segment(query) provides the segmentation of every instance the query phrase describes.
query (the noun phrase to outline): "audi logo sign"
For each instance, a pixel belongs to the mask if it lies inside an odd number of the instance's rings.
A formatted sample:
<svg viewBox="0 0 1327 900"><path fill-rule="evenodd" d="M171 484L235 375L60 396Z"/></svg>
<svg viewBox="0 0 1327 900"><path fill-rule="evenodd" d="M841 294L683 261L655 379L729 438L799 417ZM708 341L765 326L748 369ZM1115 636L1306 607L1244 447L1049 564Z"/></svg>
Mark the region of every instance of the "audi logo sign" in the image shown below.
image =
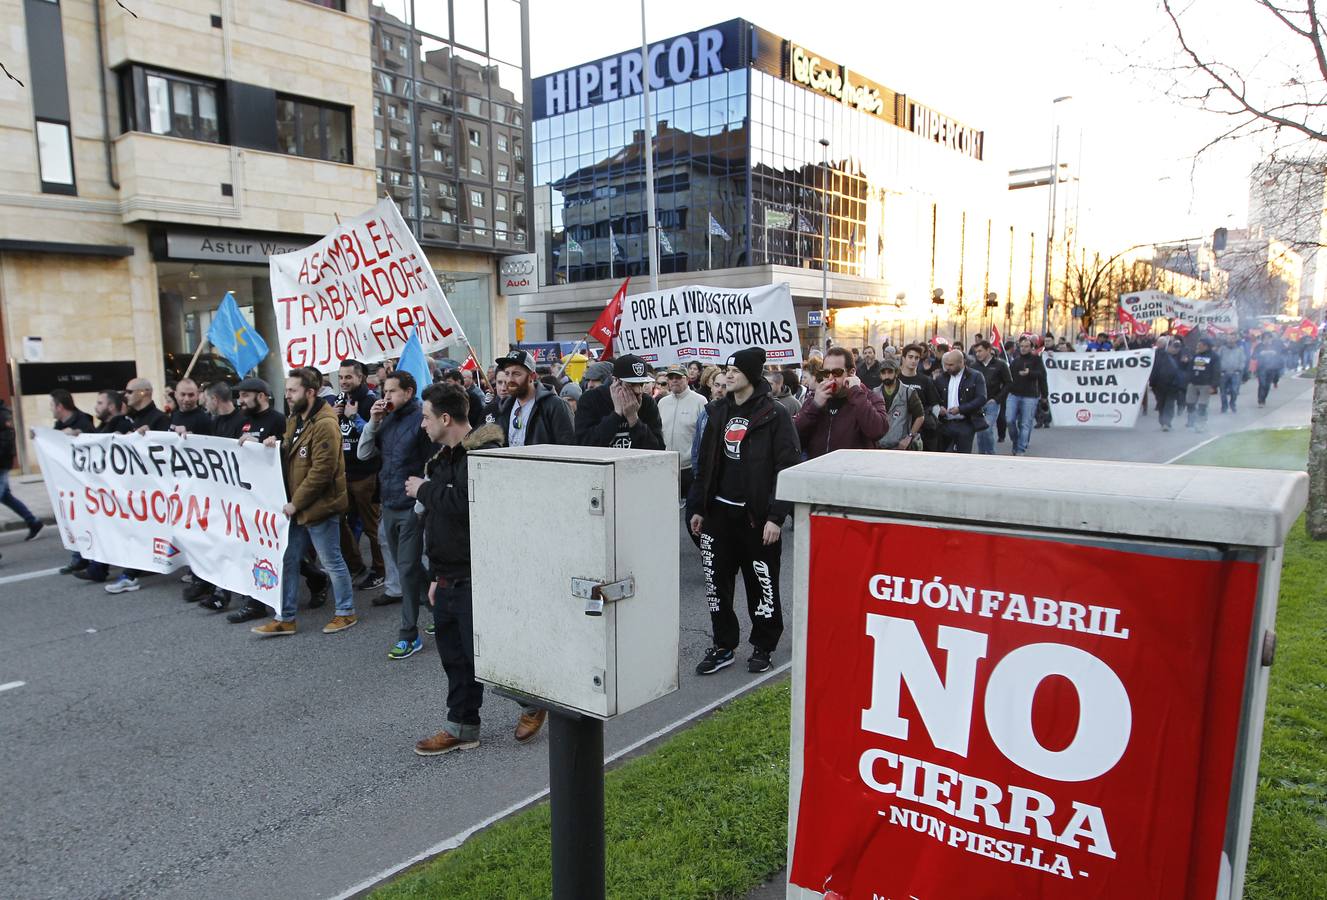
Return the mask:
<svg viewBox="0 0 1327 900"><path fill-rule="evenodd" d="M508 256L502 259L499 264L499 294L506 296L538 293L537 256L533 253Z"/></svg>

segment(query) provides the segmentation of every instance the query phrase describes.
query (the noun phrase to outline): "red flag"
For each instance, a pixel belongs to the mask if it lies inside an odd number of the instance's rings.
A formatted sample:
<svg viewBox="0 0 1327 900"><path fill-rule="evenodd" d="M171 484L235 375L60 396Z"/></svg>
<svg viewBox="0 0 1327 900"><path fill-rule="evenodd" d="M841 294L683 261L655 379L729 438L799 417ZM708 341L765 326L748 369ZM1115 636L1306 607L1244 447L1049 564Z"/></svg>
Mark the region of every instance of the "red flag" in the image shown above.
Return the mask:
<svg viewBox="0 0 1327 900"><path fill-rule="evenodd" d="M1002 336L997 326L992 321L991 330L992 343L994 347L1000 355L1005 355L1003 344Z"/></svg>
<svg viewBox="0 0 1327 900"><path fill-rule="evenodd" d="M601 358L606 360L612 357L612 342L619 330L622 307L622 303L625 298L630 277L624 281L611 300L606 306L589 330L589 335L603 344L606 349Z"/></svg>
<svg viewBox="0 0 1327 900"><path fill-rule="evenodd" d="M472 371L477 370L478 365L473 355L469 355L460 368L463 370Z"/></svg>

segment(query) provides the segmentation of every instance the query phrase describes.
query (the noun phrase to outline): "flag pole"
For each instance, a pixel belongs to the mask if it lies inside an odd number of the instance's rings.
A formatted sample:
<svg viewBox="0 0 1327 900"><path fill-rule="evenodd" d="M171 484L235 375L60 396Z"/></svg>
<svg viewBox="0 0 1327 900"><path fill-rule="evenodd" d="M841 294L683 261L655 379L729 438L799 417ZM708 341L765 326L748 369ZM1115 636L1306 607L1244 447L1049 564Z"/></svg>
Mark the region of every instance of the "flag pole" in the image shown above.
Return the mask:
<svg viewBox="0 0 1327 900"><path fill-rule="evenodd" d="M189 379L192 371L203 349L207 346L209 342L207 338L203 337L200 341L198 348L196 349L184 374L180 380Z"/></svg>

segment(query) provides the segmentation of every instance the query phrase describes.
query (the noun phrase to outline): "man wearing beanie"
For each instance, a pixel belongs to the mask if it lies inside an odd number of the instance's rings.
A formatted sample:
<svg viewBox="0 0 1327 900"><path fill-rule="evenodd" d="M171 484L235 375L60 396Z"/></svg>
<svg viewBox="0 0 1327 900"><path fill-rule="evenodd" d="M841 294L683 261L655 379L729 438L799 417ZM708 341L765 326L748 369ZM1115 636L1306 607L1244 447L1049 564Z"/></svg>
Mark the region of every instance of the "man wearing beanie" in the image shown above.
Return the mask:
<svg viewBox="0 0 1327 900"><path fill-rule="evenodd" d="M733 607L736 572L742 572L751 623L749 672L767 672L783 629L779 586L781 527L792 505L774 498L778 472L800 463L800 447L789 411L770 397L770 387L761 375L766 356L763 348L751 347L732 354L725 365L726 395L706 406L706 420L688 503L689 528L699 540L708 607L711 615L713 644L697 667L697 674L709 675L732 664L742 631Z"/></svg>
<svg viewBox="0 0 1327 900"><path fill-rule="evenodd" d="M654 377L639 356L629 354L615 358L612 364L612 380L584 393L578 402L575 417L575 438L578 445L655 450L665 450L661 419L657 406L645 388L654 383Z"/></svg>
<svg viewBox="0 0 1327 900"><path fill-rule="evenodd" d="M810 459L841 449L872 449L886 432L885 404L881 397L865 387L855 375L850 352L844 348L835 346L826 351L823 366L816 375L817 383L813 394L805 400L794 420L801 443Z"/></svg>

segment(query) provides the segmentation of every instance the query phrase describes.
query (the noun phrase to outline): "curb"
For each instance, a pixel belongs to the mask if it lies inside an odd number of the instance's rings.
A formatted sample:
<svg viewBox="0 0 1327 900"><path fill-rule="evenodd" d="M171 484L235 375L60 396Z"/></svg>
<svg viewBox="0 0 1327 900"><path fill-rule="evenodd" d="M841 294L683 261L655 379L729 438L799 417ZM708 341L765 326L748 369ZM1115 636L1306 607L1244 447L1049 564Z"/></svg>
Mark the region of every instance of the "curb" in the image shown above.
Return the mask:
<svg viewBox="0 0 1327 900"><path fill-rule="evenodd" d="M0 534L16 531L22 531L26 530L28 526L21 520L7 520L2 524L0 524ZM38 520L48 527L56 525L56 521L52 513L51 515L38 516Z"/></svg>

